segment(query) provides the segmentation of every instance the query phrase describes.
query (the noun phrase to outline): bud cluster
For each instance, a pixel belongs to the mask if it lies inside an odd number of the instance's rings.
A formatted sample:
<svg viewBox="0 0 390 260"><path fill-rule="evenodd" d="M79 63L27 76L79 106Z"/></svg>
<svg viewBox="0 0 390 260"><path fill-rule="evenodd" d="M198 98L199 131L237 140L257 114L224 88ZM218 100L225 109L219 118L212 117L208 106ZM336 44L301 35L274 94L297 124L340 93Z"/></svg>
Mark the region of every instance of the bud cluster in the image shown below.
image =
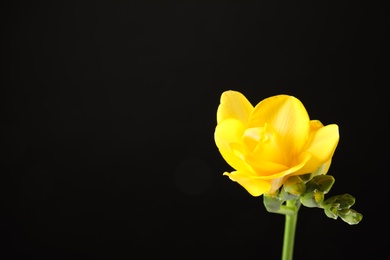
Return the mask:
<svg viewBox="0 0 390 260"><path fill-rule="evenodd" d="M296 176L292 176L286 180L283 186L274 194L264 194L264 204L267 210L274 213L288 214L289 210L284 204L287 200L294 200L297 210L301 204L310 208L323 208L325 213L329 218L336 219L339 217L348 224L358 224L362 219L362 214L350 208L355 202L355 198L349 194L339 195L325 199L325 195L329 192L335 181L334 177L330 175L317 175L313 177L313 174L306 174L308 175Z"/></svg>

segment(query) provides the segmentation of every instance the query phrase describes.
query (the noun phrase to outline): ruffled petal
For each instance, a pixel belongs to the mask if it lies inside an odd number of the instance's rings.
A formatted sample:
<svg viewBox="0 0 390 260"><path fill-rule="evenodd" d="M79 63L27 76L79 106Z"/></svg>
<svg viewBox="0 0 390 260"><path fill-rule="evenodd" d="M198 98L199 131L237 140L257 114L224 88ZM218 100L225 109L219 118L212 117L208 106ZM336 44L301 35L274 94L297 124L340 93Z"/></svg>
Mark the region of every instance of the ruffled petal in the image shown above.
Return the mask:
<svg viewBox="0 0 390 260"><path fill-rule="evenodd" d="M309 138L310 128L310 118L305 108L300 100L292 96L286 95L277 95L263 100L257 104L250 116L249 127L260 127L267 123L272 126L277 134L277 141L281 149L285 154L285 158L292 158L299 153Z"/></svg>
<svg viewBox="0 0 390 260"><path fill-rule="evenodd" d="M244 95L239 92L230 90L222 93L220 100L220 104L217 110L217 122L218 124L222 121L229 118L233 118L238 120L246 124L248 123L249 116L253 109L252 105L247 99Z"/></svg>
<svg viewBox="0 0 390 260"><path fill-rule="evenodd" d="M259 167L259 162L268 161L281 166L288 169L288 160L285 155L282 151L277 142L277 134L271 125L265 124L261 129L260 137L256 147L251 155L248 160L252 161L254 165L258 165ZM278 167L279 168L272 170L268 171L267 170L268 174L278 172L282 170Z"/></svg>
<svg viewBox="0 0 390 260"><path fill-rule="evenodd" d="M229 176L230 179L237 182L238 183L243 187L253 196L259 196L269 191L271 187L271 185L270 181L264 180L259 179L254 177L250 174L246 172L242 171L234 171L230 173L226 172L223 174Z"/></svg>
<svg viewBox="0 0 390 260"><path fill-rule="evenodd" d="M246 162L254 168L256 172L256 176L268 176L282 172L288 169L285 158L283 157L283 153L281 153L280 149L276 143L274 133L266 123L264 130L259 141L258 142L256 147L253 152L246 157Z"/></svg>

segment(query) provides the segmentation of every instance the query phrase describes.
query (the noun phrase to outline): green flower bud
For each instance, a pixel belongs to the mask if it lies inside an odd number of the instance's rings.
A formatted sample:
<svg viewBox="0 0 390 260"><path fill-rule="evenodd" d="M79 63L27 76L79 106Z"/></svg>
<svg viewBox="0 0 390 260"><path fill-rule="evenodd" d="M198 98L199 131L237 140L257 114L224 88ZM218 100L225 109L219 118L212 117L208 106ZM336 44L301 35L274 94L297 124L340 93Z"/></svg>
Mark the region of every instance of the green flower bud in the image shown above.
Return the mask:
<svg viewBox="0 0 390 260"><path fill-rule="evenodd" d="M313 175L314 177L313 173L310 173L302 175L299 176L305 183L312 179Z"/></svg>
<svg viewBox="0 0 390 260"><path fill-rule="evenodd" d="M340 210L339 213L340 218L341 218L347 223L351 225L357 224L361 221L363 217L362 214L361 214L356 211L352 209L349 209L345 210Z"/></svg>
<svg viewBox="0 0 390 260"><path fill-rule="evenodd" d="M327 216L328 217L333 219L337 219L338 218L338 214L339 204L331 204L329 205L328 205L324 207L324 211Z"/></svg>
<svg viewBox="0 0 390 260"><path fill-rule="evenodd" d="M319 176L314 176L307 184L307 188L308 190L312 190L316 189L321 191L325 194L329 192L335 181L334 177L330 175L317 175Z"/></svg>
<svg viewBox="0 0 390 260"><path fill-rule="evenodd" d="M331 197L324 201L324 204L339 204L339 209L349 209L355 202L355 198L349 194L342 194L344 195L339 195Z"/></svg>
<svg viewBox="0 0 390 260"><path fill-rule="evenodd" d="M321 191L316 189L312 191L310 191L305 193L300 196L300 200L301 202L304 206L312 208L313 207L320 207L324 199L324 193Z"/></svg>
<svg viewBox="0 0 390 260"><path fill-rule="evenodd" d="M361 221L363 217L359 212L349 208L355 203L355 198L348 194L333 196L322 203L322 207L323 207L326 215L330 218L337 219L339 216L342 220L351 225L353 224L357 224Z"/></svg>
<svg viewBox="0 0 390 260"><path fill-rule="evenodd" d="M272 195L264 194L263 197L263 202L268 212L277 212L280 208L282 204L284 201L276 194L277 195Z"/></svg>
<svg viewBox="0 0 390 260"><path fill-rule="evenodd" d="M305 192L306 188L305 182L298 176L290 176L285 182L283 186L283 189L287 192L296 196L298 196Z"/></svg>

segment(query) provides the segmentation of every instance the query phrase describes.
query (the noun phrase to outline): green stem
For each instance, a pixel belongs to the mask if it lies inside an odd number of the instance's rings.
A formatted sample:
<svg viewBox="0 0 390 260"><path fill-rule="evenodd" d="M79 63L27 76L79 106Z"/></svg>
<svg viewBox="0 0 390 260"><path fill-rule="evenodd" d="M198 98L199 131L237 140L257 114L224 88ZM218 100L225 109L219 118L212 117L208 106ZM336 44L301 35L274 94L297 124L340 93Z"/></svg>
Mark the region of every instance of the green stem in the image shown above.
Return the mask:
<svg viewBox="0 0 390 260"><path fill-rule="evenodd" d="M293 258L293 254L295 235L297 220L298 212L298 208L295 203L297 202L293 200L288 200L286 203L286 207L296 209L289 214L285 214L285 223L284 234L283 243L282 260L292 260Z"/></svg>

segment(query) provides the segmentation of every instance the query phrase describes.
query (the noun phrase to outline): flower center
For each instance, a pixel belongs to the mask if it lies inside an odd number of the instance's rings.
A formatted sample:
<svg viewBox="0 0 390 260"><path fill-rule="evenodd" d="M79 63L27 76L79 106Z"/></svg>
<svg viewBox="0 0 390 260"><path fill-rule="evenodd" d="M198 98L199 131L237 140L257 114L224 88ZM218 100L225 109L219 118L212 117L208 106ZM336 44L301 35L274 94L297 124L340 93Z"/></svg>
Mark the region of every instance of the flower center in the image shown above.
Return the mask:
<svg viewBox="0 0 390 260"><path fill-rule="evenodd" d="M265 123L264 127L255 127L246 129L242 137L244 143L250 151L253 151L259 142L264 142L268 141L270 137L270 133L267 130L267 126Z"/></svg>

